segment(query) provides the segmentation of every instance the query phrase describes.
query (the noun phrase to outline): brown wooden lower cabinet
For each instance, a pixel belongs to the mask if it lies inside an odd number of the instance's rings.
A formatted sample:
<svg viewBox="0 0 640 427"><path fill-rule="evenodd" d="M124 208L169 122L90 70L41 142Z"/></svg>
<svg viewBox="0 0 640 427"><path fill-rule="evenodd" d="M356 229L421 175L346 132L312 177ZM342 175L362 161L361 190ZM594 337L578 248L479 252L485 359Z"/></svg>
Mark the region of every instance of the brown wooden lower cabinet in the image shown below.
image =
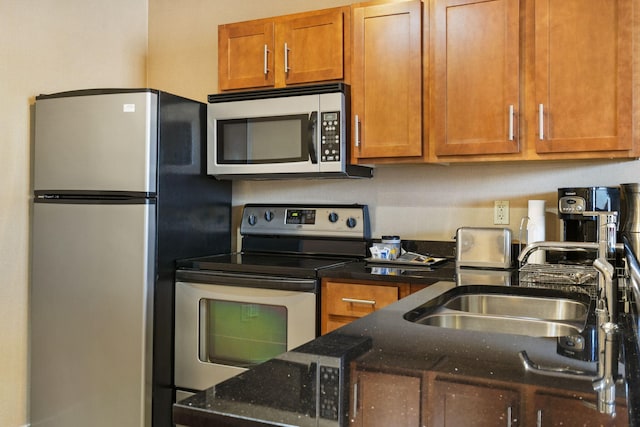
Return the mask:
<svg viewBox="0 0 640 427"><path fill-rule="evenodd" d="M465 427L498 427L502 426L517 427L607 427L628 426L628 414L624 399L619 402L615 417L599 413L594 409L595 392L578 393L567 390L501 381L494 381L480 378L445 374L441 372L404 369L400 372L379 367L372 369L370 365L359 366L356 362L352 369L350 416L350 425L364 427L390 426Z"/></svg>
<svg viewBox="0 0 640 427"><path fill-rule="evenodd" d="M350 418L352 426L365 427L421 427L422 377L419 373L415 376L366 371L356 371L351 387L352 393Z"/></svg>
<svg viewBox="0 0 640 427"><path fill-rule="evenodd" d="M494 385L480 385L458 382L442 379L436 377L431 383L427 401L425 402L428 409L426 426L450 426L483 427L516 426L519 418L520 393L516 390Z"/></svg>
<svg viewBox="0 0 640 427"><path fill-rule="evenodd" d="M424 284L358 280L344 279L330 279L324 278L321 285L321 333L326 334L359 318L367 315L415 292L421 290L430 285Z"/></svg>
<svg viewBox="0 0 640 427"><path fill-rule="evenodd" d="M605 427L628 426L628 417L626 405L623 401L619 402L615 418L594 410L595 393L579 393L566 390L539 387L532 385L475 379L442 376L431 372L426 397L423 403L427 427L450 427L454 426L477 427L496 427L500 426L519 427Z"/></svg>
<svg viewBox="0 0 640 427"><path fill-rule="evenodd" d="M533 409L535 413L529 415L530 419L535 417L536 423L530 425L541 426L590 427L604 427L629 426L627 409L625 405L619 404L616 410L616 415L614 418L605 414L601 414L594 410L587 408L587 405L595 405L595 394L590 395L570 395L566 392L562 393L550 391L535 391L533 399Z"/></svg>
<svg viewBox="0 0 640 427"><path fill-rule="evenodd" d="M321 291L321 333L325 334L388 305L408 295L411 289L410 285L405 283L354 281L349 281L329 279L323 279Z"/></svg>

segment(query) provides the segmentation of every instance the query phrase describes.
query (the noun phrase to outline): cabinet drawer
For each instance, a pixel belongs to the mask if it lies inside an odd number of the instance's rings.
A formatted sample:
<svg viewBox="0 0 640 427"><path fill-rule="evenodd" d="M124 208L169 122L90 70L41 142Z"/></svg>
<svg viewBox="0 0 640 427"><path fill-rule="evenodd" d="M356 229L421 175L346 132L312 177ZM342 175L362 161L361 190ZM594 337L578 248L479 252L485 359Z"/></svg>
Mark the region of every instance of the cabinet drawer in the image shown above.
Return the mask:
<svg viewBox="0 0 640 427"><path fill-rule="evenodd" d="M394 286L361 285L327 282L325 295L328 315L348 316L355 317L362 317L390 304L398 300L398 288Z"/></svg>

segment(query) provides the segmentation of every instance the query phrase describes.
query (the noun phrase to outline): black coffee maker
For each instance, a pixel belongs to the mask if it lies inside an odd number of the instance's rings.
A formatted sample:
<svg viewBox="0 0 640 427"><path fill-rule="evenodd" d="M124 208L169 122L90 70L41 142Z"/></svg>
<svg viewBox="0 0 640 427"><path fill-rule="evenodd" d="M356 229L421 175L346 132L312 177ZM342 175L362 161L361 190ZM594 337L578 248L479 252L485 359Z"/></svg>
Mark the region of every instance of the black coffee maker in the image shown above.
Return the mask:
<svg viewBox="0 0 640 427"><path fill-rule="evenodd" d="M582 212L589 211L611 211L620 212L620 192L619 187L574 187L570 188L558 188L558 215L561 221L561 240L565 241L582 242L596 242L598 237L597 217L593 216L584 216ZM618 221L620 221L619 214Z"/></svg>
<svg viewBox="0 0 640 427"><path fill-rule="evenodd" d="M620 212L620 192L619 187L574 187L574 188L558 188L558 215L561 221L561 240L576 242L596 242L598 238L598 220L596 216L584 216L582 212L595 211L611 211ZM597 329L594 321L590 320L580 334L557 338L557 352L564 356L591 362L597 360ZM556 255L560 258L555 262L582 265L591 265L597 256L597 251L582 252L578 251L571 251ZM620 224L620 215L618 215L618 224Z"/></svg>

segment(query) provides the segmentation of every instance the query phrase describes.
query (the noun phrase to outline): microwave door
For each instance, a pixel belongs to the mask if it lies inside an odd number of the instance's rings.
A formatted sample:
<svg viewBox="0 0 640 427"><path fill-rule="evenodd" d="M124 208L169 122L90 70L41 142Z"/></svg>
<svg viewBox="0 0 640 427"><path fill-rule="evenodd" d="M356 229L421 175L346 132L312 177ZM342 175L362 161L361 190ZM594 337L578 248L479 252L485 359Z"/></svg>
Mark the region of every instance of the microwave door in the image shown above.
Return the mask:
<svg viewBox="0 0 640 427"><path fill-rule="evenodd" d="M216 166L238 173L294 173L317 172L317 126L312 122L318 114L297 114L225 120L218 120L215 132L217 142L215 148Z"/></svg>
<svg viewBox="0 0 640 427"><path fill-rule="evenodd" d="M282 98L213 104L209 104L208 131L209 146L208 163L208 173L215 176L234 175L279 174L319 173L318 159L319 155L318 96L301 103L299 98Z"/></svg>

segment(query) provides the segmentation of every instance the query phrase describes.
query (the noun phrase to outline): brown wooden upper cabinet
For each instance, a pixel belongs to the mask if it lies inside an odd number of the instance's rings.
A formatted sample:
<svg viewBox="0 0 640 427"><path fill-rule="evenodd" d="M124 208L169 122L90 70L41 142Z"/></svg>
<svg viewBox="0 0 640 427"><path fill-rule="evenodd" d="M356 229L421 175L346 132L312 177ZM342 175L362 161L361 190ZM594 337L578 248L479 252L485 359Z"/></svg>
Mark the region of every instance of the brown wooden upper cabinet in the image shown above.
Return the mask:
<svg viewBox="0 0 640 427"><path fill-rule="evenodd" d="M350 41L350 7L341 7L244 22L221 25L218 29L218 62L219 91L225 90L278 87L294 84L305 84L324 81L345 80L348 75L348 48Z"/></svg>
<svg viewBox="0 0 640 427"><path fill-rule="evenodd" d="M422 82L422 3L418 0L379 4L356 4L352 10L353 34L351 95L352 99L352 163L375 162L379 160L405 158L421 159L423 155L422 124L423 87Z"/></svg>
<svg viewBox="0 0 640 427"><path fill-rule="evenodd" d="M637 91L638 71L632 68L634 57L632 42L638 35L638 24L633 21L632 9L640 6L638 0L562 0L434 0L433 16L431 21L433 54L432 160L449 161L599 158L638 156L633 137L639 123L633 121L633 92Z"/></svg>
<svg viewBox="0 0 640 427"><path fill-rule="evenodd" d="M519 13L519 0L436 0L434 12L435 31L434 36L434 73L435 155L463 155L509 153L518 152L517 116L519 111L520 28Z"/></svg>
<svg viewBox="0 0 640 427"><path fill-rule="evenodd" d="M632 35L633 21L632 0L579 0L547 1L537 0L535 5L535 105L537 114L534 121L537 125L535 144L537 153L571 152L624 151L633 149L632 130L633 103L632 98Z"/></svg>

